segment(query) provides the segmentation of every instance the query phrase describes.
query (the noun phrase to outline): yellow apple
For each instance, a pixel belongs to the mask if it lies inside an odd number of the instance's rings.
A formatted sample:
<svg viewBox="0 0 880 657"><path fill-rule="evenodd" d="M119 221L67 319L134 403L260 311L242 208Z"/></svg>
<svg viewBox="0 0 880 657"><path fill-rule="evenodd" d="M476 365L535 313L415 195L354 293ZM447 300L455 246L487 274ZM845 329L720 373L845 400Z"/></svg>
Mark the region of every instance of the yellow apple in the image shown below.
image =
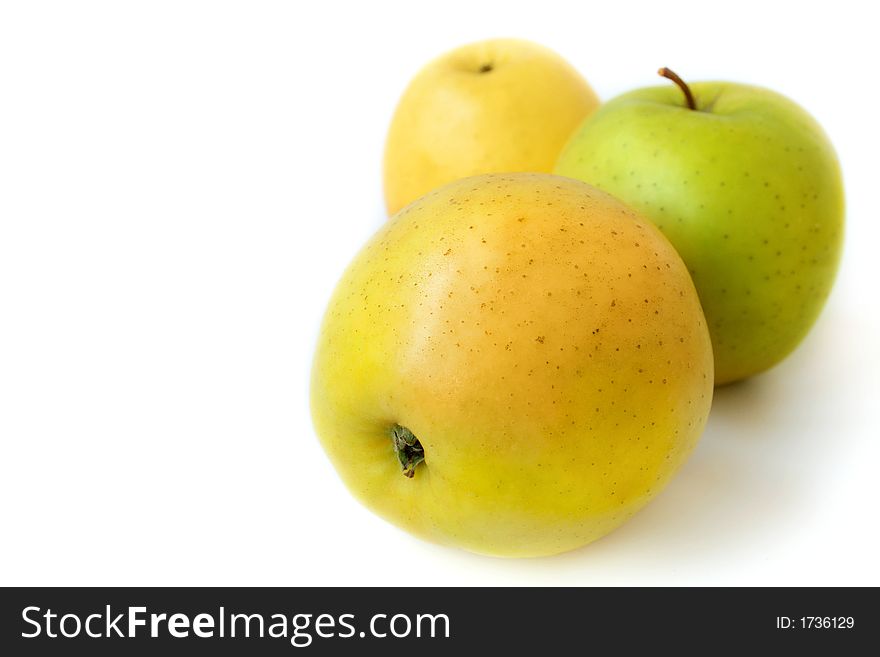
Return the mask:
<svg viewBox="0 0 880 657"><path fill-rule="evenodd" d="M678 255L658 229L612 197L584 183L546 174L496 174L463 179L430 193L394 216L360 252L340 281L326 312L313 365L311 395L314 424L325 450L351 492L377 514L423 538L485 554L508 556L549 555L585 545L621 524L660 491L695 446L706 420L713 392L713 361L708 331L692 280Z"/></svg>
<svg viewBox="0 0 880 657"><path fill-rule="evenodd" d="M386 204L390 214L436 187L470 175L499 172L551 172L561 150L577 126L599 106L597 96L577 71L555 52L531 42L513 39L495 39L466 45L443 55L426 66L412 81L398 104L388 134L384 158L384 183Z"/></svg>

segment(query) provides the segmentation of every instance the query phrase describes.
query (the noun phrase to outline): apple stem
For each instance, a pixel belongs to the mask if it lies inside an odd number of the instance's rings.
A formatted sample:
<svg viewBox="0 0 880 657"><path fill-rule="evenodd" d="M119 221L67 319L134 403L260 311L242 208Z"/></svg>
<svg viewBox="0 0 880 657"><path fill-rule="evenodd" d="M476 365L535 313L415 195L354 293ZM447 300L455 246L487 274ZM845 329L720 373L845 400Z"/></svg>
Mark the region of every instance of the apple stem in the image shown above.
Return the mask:
<svg viewBox="0 0 880 657"><path fill-rule="evenodd" d="M400 425L395 424L390 431L394 452L400 462L403 469L403 474L408 478L413 478L416 466L420 463L424 461L424 449L419 441L409 429Z"/></svg>
<svg viewBox="0 0 880 657"><path fill-rule="evenodd" d="M663 67L658 70L658 74L674 82L683 92L685 96L688 108L691 110L697 110L695 100L689 87L677 74L670 69L665 67Z"/></svg>

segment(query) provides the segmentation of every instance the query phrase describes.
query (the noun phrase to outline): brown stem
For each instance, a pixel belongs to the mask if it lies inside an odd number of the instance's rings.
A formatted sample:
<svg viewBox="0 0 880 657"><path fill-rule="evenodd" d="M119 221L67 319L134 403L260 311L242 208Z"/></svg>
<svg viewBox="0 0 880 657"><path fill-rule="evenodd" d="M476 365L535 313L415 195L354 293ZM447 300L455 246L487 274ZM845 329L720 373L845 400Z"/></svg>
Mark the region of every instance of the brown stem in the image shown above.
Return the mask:
<svg viewBox="0 0 880 657"><path fill-rule="evenodd" d="M668 68L664 67L658 70L658 74L674 82L683 92L685 96L688 108L695 111L697 109L695 101L691 91L687 84L674 72Z"/></svg>

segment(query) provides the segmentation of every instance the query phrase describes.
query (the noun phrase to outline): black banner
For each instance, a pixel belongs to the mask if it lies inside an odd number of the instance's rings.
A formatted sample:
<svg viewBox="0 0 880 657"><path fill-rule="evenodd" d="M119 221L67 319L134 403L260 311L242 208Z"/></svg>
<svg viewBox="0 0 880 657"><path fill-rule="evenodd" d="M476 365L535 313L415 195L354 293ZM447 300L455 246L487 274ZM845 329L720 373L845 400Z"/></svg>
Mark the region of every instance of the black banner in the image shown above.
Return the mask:
<svg viewBox="0 0 880 657"><path fill-rule="evenodd" d="M491 649L492 654L544 654L548 649L563 648L585 654L611 648L622 655L645 648L680 654L714 654L719 648L748 650L770 655L771 650L851 654L875 644L879 610L875 589L528 588L490 589L432 588L21 588L2 589L0 655L88 654L93 655L295 654L299 652L333 655L380 651L384 654L438 655L461 649Z"/></svg>

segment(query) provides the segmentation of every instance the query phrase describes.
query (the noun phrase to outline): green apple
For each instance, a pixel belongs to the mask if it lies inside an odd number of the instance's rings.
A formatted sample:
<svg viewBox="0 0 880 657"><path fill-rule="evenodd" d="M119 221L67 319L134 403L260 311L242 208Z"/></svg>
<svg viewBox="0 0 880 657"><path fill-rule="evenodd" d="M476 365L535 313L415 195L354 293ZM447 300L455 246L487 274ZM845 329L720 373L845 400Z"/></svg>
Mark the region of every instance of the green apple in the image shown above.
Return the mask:
<svg viewBox="0 0 880 657"><path fill-rule="evenodd" d="M570 550L598 538L625 521L662 489L696 444L706 420L713 393L711 342L699 300L684 263L659 230L614 198L581 182L547 174L504 174L462 179L424 196L395 215L361 251L340 282L328 307L317 348L312 375L311 400L315 428L332 462L353 494L381 516L426 539L499 556L539 556Z"/></svg>
<svg viewBox="0 0 880 657"><path fill-rule="evenodd" d="M768 369L788 355L806 335L819 314L830 291L838 267L844 228L844 198L840 168L833 147L819 125L794 102L772 91L742 84L710 82L687 85L666 68L660 71L679 85L640 89L610 100L580 126L561 153L555 171L593 184L625 201L655 223L676 247L691 272L708 322L713 344L717 385L739 380Z"/></svg>

